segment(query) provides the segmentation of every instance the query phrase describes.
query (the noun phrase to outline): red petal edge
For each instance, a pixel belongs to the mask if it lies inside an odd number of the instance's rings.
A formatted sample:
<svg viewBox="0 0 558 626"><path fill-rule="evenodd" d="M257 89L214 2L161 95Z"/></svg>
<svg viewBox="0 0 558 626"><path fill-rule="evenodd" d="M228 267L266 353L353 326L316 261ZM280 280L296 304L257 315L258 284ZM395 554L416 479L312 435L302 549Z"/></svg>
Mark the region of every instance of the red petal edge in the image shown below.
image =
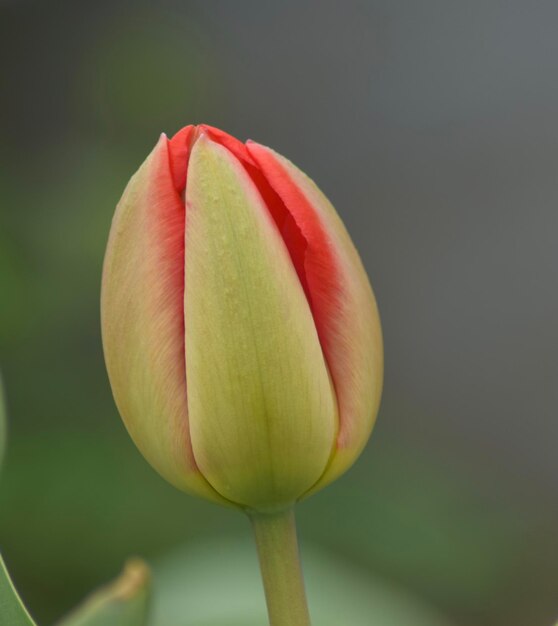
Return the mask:
<svg viewBox="0 0 558 626"><path fill-rule="evenodd" d="M305 259L308 246L308 242L291 211L287 207L281 197L270 183L250 153L250 148L242 142L221 130L206 125L199 127L212 139L228 149L242 164L258 190L272 217L286 246L308 301L312 309L312 296L307 279L307 270L305 266Z"/></svg>
<svg viewBox="0 0 558 626"><path fill-rule="evenodd" d="M335 368L330 361L332 354L331 345L335 339L335 330L333 322L336 318L339 310L339 301L343 293L343 286L335 251L318 214L305 195L293 181L281 164L270 151L256 143L250 141L247 146L249 152L258 165L260 173L281 203L290 218L289 233L295 228L300 236L293 242L288 236L284 238L298 273L304 275L300 282L306 283L309 302L325 357L330 367L335 385ZM294 259L302 256L302 267L299 268ZM304 241L304 250L301 250L300 240Z"/></svg>
<svg viewBox="0 0 558 626"><path fill-rule="evenodd" d="M187 168L191 148L195 135L196 126L190 125L178 131L168 142L169 162L174 185L178 193L182 194L186 186Z"/></svg>

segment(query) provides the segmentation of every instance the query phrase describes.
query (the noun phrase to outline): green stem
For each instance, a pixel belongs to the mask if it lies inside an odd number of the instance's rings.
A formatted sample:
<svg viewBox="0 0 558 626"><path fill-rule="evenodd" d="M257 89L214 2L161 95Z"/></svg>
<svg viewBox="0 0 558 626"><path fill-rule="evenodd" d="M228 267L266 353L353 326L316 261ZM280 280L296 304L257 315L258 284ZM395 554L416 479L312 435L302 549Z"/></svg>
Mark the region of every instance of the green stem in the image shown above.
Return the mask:
<svg viewBox="0 0 558 626"><path fill-rule="evenodd" d="M298 548L294 511L292 509L275 514L249 514L253 526L267 603L270 626L310 626L310 618L306 598Z"/></svg>

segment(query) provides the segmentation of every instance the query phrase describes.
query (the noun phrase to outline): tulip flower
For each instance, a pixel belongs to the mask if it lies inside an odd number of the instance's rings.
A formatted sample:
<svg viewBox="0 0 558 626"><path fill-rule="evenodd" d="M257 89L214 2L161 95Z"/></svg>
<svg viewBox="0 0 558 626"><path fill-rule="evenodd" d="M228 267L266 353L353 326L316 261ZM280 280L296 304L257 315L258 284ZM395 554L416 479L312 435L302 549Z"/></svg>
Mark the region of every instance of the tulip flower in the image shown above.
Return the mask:
<svg viewBox="0 0 558 626"><path fill-rule="evenodd" d="M335 210L313 182L289 161L267 147L250 141L245 144L215 128L204 125L185 127L170 139L163 136L128 185L114 215L105 259L102 290L102 324L105 358L115 400L129 433L142 453L159 473L178 488L221 503L236 506L270 521L301 499L333 481L353 464L369 438L378 409L382 382L382 339L376 303L366 273L352 242Z"/></svg>

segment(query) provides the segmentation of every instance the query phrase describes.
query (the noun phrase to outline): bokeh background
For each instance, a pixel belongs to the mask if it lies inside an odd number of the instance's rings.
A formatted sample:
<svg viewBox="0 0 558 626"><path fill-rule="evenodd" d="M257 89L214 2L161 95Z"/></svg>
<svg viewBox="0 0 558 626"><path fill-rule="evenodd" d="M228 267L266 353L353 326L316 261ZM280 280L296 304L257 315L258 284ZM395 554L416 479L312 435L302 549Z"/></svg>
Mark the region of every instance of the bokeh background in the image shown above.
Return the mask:
<svg viewBox="0 0 558 626"><path fill-rule="evenodd" d="M169 135L185 124L203 121L274 147L304 168L333 200L357 244L374 285L383 319L386 349L385 395L374 435L360 462L343 479L298 508L303 547L314 545L433 608L457 626L549 626L558 615L558 323L558 3L541 1L472 2L422 1L144 1L50 2L6 0L0 3L1 160L0 177L0 356L10 416L10 443L0 487L0 545L23 596L39 620L53 621L95 586L114 575L127 555L138 554L154 560L180 545L248 537L249 527L240 516L176 492L154 473L131 444L113 405L102 359L98 304L102 256L113 210L125 184L164 129Z"/></svg>

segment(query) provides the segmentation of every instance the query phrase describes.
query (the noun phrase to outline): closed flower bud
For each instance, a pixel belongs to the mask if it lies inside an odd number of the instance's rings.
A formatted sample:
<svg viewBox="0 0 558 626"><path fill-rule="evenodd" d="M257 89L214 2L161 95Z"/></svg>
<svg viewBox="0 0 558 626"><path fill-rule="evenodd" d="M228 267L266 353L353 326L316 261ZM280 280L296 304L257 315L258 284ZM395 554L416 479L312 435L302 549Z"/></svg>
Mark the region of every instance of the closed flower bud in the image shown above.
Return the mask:
<svg viewBox="0 0 558 626"><path fill-rule="evenodd" d="M382 381L382 345L380 325L374 297L361 261L335 210L316 186L294 165L270 149L253 142L242 143L216 128L187 126L169 140L164 134L125 190L114 217L105 258L102 293L102 324L105 358L115 401L130 434L143 455L166 479L179 488L217 501L260 511L280 510L335 479L356 460L371 433L378 407Z"/></svg>

